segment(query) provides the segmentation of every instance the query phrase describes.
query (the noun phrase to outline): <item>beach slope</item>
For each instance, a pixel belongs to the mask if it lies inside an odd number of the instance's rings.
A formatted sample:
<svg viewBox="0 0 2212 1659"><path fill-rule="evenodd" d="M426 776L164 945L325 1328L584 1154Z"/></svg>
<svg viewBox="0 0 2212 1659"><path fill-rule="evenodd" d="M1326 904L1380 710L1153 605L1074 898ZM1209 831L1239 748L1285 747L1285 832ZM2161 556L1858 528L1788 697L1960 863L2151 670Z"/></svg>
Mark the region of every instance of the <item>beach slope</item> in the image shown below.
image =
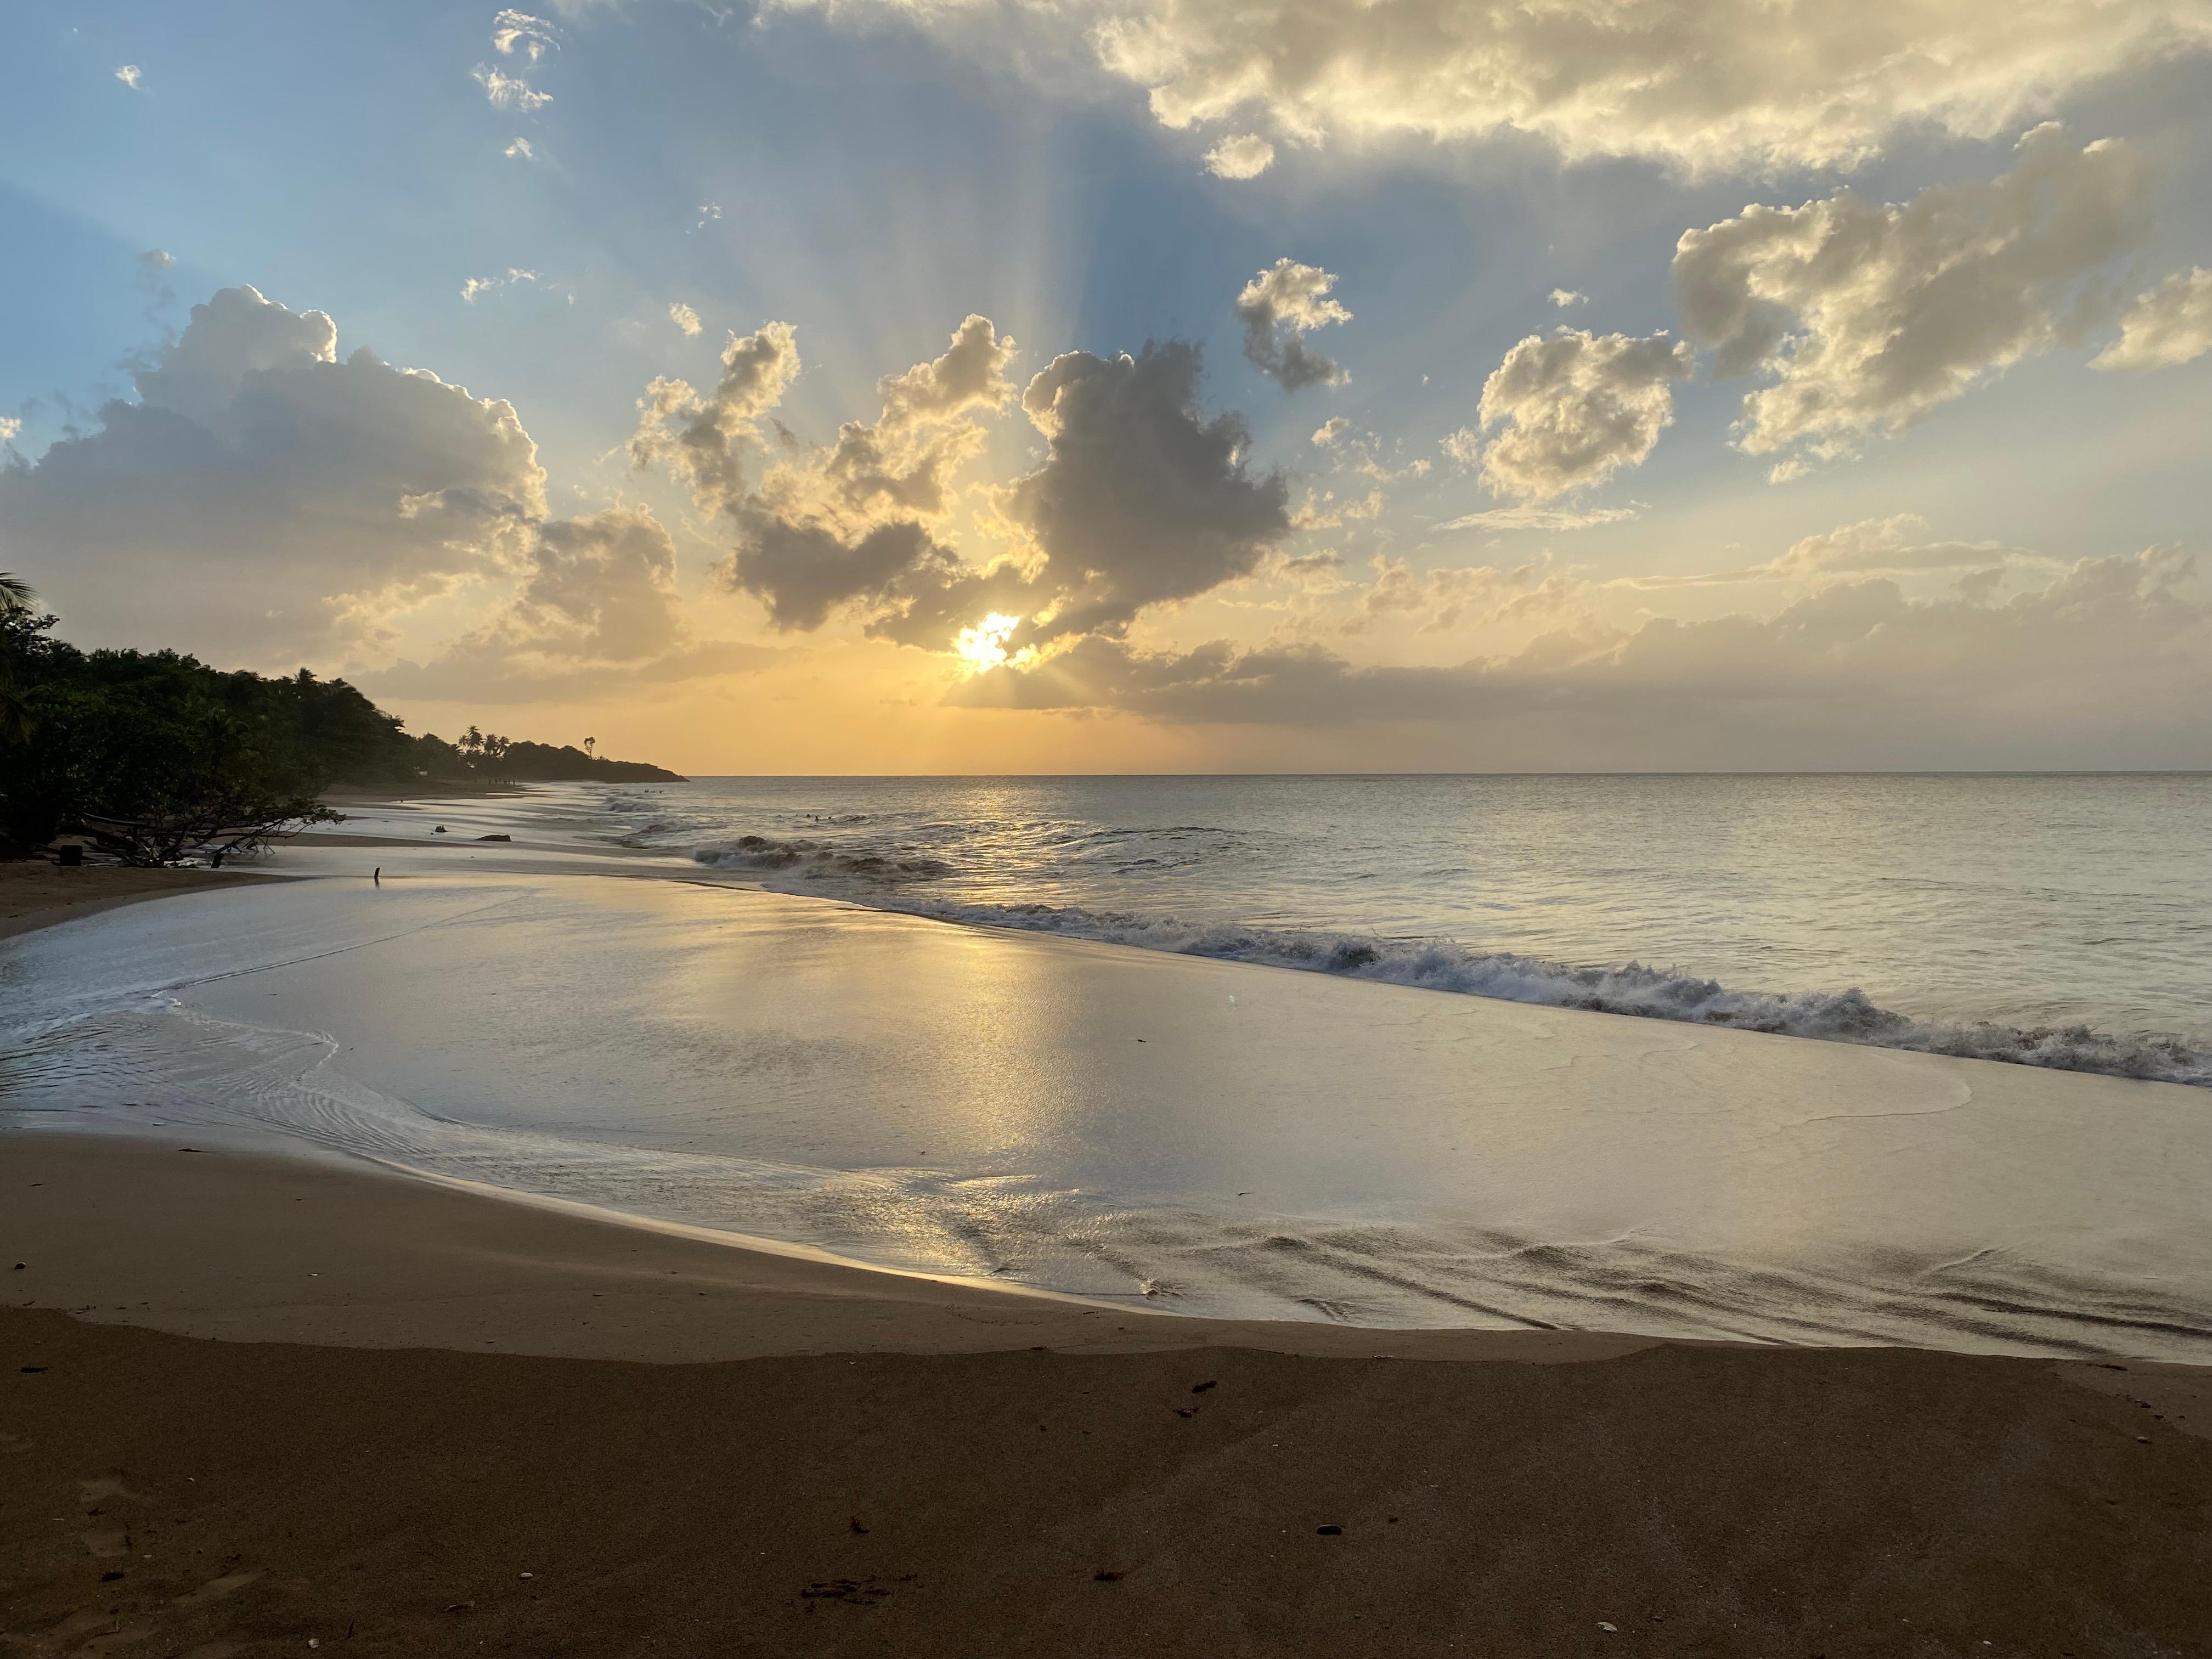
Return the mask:
<svg viewBox="0 0 2212 1659"><path fill-rule="evenodd" d="M11 1652L238 1655L289 1652L747 1655L2163 1654L2202 1651L2212 1611L2198 1541L2212 1497L2212 1392L2200 1371L1883 1350L1777 1349L1496 1332L1393 1333L1173 1319L875 1274L614 1225L364 1171L115 1139L20 1133L0 1138L0 1220L13 1306L0 1311L0 1601Z"/></svg>

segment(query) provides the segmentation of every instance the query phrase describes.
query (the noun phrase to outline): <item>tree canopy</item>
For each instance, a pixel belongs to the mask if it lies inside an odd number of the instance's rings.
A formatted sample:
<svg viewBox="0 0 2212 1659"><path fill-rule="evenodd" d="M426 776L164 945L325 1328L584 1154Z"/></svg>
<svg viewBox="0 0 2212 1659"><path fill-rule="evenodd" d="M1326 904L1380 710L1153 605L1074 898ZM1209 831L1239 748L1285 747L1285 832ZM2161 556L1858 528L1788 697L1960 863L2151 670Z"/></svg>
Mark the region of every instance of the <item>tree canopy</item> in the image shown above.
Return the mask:
<svg viewBox="0 0 2212 1659"><path fill-rule="evenodd" d="M681 780L658 767L595 759L577 748L485 738L473 727L459 745L406 733L401 722L343 679L320 679L305 669L289 678L220 671L173 651L81 650L52 636L53 617L40 615L21 582L0 581L0 842L40 847L64 832L82 833L129 862L167 863L190 852L240 848L328 814L318 797L336 785L398 789L447 781Z"/></svg>

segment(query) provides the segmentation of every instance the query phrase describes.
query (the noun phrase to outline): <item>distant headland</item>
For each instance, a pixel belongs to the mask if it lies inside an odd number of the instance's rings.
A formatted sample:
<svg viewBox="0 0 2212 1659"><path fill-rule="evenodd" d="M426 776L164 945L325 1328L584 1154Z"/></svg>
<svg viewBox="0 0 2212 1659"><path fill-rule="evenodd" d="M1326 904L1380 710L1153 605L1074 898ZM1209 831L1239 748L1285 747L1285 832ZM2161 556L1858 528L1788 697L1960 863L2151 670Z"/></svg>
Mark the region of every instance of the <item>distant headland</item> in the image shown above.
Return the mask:
<svg viewBox="0 0 2212 1659"><path fill-rule="evenodd" d="M246 849L302 824L334 817L322 798L338 789L399 793L559 781L685 781L658 765L599 757L594 741L558 745L486 734L472 725L457 741L405 732L403 723L343 679L321 679L304 668L289 678L216 669L178 651L82 650L53 636L54 616L41 613L25 584L0 577L0 854L27 853L76 836L129 863L149 865Z"/></svg>

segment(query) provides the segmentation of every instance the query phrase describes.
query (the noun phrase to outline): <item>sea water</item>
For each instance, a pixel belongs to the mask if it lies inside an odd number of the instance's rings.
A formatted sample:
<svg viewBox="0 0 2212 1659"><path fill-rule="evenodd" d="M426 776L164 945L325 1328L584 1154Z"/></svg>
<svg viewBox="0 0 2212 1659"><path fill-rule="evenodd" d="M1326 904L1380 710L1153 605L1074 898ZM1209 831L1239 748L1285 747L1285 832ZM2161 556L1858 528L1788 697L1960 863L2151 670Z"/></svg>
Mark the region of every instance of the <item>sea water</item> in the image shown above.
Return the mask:
<svg viewBox="0 0 2212 1659"><path fill-rule="evenodd" d="M1545 1323L1792 1340L1863 1340L2202 1360L2212 1353L2212 1243L2200 1220L2212 1159L2206 1020L2207 779L2097 778L757 781L552 790L380 813L347 825L398 842L287 849L273 867L323 878L152 902L0 941L0 1126L118 1127L187 1137L235 1127L607 1210L821 1247L857 1261L1206 1313L1384 1324Z"/></svg>
<svg viewBox="0 0 2212 1659"><path fill-rule="evenodd" d="M612 790L583 805L592 831L634 846L672 850L776 888L945 918L1524 1000L2204 1085L2212 1083L2212 774L2153 775L728 779Z"/></svg>

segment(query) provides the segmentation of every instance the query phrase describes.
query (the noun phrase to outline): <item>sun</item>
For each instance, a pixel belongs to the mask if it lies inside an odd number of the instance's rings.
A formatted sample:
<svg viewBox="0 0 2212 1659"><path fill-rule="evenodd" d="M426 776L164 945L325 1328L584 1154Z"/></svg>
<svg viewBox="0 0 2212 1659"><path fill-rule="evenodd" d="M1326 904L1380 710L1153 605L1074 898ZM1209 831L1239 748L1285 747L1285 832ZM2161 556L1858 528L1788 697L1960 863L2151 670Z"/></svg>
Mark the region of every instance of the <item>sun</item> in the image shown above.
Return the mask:
<svg viewBox="0 0 2212 1659"><path fill-rule="evenodd" d="M988 614L978 625L961 629L954 644L955 653L967 664L971 673L980 673L1005 664L1010 656L1004 643L1020 623L1021 617L995 612Z"/></svg>

